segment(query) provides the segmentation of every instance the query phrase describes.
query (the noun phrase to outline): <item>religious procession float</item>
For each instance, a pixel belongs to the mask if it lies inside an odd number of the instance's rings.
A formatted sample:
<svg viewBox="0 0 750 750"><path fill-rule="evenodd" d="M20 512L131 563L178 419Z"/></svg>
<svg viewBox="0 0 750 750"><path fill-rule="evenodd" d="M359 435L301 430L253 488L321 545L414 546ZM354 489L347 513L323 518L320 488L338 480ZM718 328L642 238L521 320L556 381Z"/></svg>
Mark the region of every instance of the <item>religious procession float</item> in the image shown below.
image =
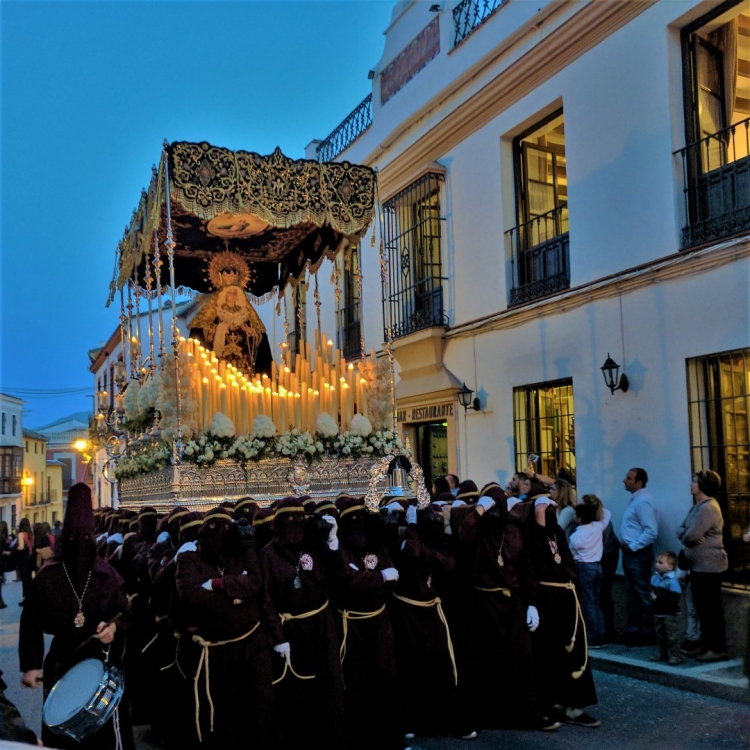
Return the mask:
<svg viewBox="0 0 750 750"><path fill-rule="evenodd" d="M368 508L376 510L384 496L407 494L423 505L428 501L420 467L409 462L409 449L398 437L393 423L393 354L378 358L362 350L358 361L346 361L321 329L317 271L326 260L352 253L376 214L376 175L368 166L288 159L278 149L269 156L215 147L207 143L165 142L161 158L119 245L108 305L119 298L121 353L114 365L115 397L100 391L92 438L108 454L109 480L118 483L121 506L155 505L163 510L177 502L200 508L250 495L264 505L287 495L308 495L321 500L345 492L366 496ZM255 306L276 300L277 316L288 285L295 295L300 284L313 285L317 322L312 343L299 339L293 352L286 340L274 359L267 332ZM187 331L178 327L177 298L190 298L185 314Z"/></svg>

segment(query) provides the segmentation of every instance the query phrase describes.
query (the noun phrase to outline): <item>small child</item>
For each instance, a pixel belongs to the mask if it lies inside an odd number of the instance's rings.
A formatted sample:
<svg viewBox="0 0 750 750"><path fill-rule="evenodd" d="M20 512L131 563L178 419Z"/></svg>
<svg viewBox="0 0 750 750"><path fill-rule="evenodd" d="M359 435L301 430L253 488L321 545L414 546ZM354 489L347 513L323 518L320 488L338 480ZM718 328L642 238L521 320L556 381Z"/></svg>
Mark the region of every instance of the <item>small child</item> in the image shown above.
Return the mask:
<svg viewBox="0 0 750 750"><path fill-rule="evenodd" d="M652 662L667 661L669 665L674 666L685 661L680 654L680 630L679 621L681 588L676 572L678 557L673 551L663 551L657 557L655 563L655 571L651 580L651 599L654 604L654 618L657 641L660 651L650 658Z"/></svg>
<svg viewBox="0 0 750 750"><path fill-rule="evenodd" d="M600 506L581 504L576 507L576 528L569 538L569 546L575 560L578 572L578 594L586 628L588 645L592 648L600 648L606 645L604 617L600 605L602 578L603 532L609 523L611 515L609 511Z"/></svg>

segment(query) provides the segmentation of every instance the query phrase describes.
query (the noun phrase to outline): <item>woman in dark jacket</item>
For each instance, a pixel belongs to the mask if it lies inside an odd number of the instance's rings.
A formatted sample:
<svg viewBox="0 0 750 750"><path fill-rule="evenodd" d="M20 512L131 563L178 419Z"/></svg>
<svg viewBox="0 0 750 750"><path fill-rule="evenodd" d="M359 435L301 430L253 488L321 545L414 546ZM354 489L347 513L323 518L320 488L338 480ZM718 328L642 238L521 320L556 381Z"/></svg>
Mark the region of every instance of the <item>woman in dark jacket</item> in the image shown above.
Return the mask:
<svg viewBox="0 0 750 750"><path fill-rule="evenodd" d="M22 518L19 524L16 536L15 557L16 567L22 583L22 598L18 605L23 605L26 596L28 592L28 587L32 580L35 567L35 561L33 555L33 533L28 518Z"/></svg>
<svg viewBox="0 0 750 750"><path fill-rule="evenodd" d="M2 597L2 584L5 583L5 573L12 569L11 554L9 543L8 527L6 521L0 521L0 609L6 608L7 606Z"/></svg>

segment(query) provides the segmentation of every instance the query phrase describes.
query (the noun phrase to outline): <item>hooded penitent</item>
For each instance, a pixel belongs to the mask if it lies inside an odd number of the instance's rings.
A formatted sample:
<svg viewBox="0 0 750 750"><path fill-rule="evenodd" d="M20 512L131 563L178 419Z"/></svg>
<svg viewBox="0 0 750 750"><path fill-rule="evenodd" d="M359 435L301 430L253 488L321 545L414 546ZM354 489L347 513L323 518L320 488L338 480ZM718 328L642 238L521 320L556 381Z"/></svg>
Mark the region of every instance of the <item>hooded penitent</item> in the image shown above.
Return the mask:
<svg viewBox="0 0 750 750"><path fill-rule="evenodd" d="M427 545L433 547L438 547L443 539L444 533L444 519L440 507L430 505L424 509L417 512L417 528L420 540Z"/></svg>
<svg viewBox="0 0 750 750"><path fill-rule="evenodd" d="M243 518L247 519L252 525L252 521L259 509L258 505L252 497L247 496L240 499L235 505L233 513L235 521L238 521Z"/></svg>
<svg viewBox="0 0 750 750"><path fill-rule="evenodd" d="M304 508L297 498L287 497L278 503L275 510L274 525L274 538L283 547L294 550L299 550L303 543L306 529Z"/></svg>
<svg viewBox="0 0 750 750"><path fill-rule="evenodd" d="M70 488L68 494L68 501L64 518L63 529L61 540L61 555L63 562L77 589L81 590L85 584L89 573L92 569L96 552L95 539L95 524L90 489L87 484L77 483Z"/></svg>
<svg viewBox="0 0 750 750"><path fill-rule="evenodd" d="M145 506L139 511L138 518L138 532L142 541L149 543L155 542L156 538L156 531L158 520L156 511L153 507Z"/></svg>
<svg viewBox="0 0 750 750"><path fill-rule="evenodd" d="M357 551L364 551L367 546L366 523L366 509L363 501L349 496L338 496L336 503L339 513L339 538L343 544Z"/></svg>
<svg viewBox="0 0 750 750"><path fill-rule="evenodd" d="M199 532L200 548L201 553L210 563L224 567L230 556L233 538L231 532L233 517L225 508L218 508L206 514Z"/></svg>
<svg viewBox="0 0 750 750"><path fill-rule="evenodd" d="M197 540L204 520L203 513L196 511L191 512L183 511L179 519L179 545Z"/></svg>
<svg viewBox="0 0 750 750"><path fill-rule="evenodd" d="M469 505L475 504L479 497L478 489L476 483L471 480L463 480L458 487L458 493L456 497L457 500L461 500Z"/></svg>

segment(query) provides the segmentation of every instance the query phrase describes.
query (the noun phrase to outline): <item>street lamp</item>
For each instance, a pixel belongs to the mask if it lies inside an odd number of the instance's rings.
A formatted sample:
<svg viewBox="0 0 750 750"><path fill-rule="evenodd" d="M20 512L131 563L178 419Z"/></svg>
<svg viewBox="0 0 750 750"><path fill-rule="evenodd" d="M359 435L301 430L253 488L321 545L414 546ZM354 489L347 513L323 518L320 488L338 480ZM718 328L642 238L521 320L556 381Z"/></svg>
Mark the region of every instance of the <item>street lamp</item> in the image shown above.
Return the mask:
<svg viewBox="0 0 750 750"><path fill-rule="evenodd" d="M616 390L620 390L627 393L629 386L629 381L624 372L617 380L620 366L612 359L608 353L607 359L601 369L606 384L613 395Z"/></svg>
<svg viewBox="0 0 750 750"><path fill-rule="evenodd" d="M473 390L469 389L464 382L461 388L457 393L460 405L464 407L466 413L470 407L475 411L479 411L482 406L478 397L474 397L472 401Z"/></svg>

